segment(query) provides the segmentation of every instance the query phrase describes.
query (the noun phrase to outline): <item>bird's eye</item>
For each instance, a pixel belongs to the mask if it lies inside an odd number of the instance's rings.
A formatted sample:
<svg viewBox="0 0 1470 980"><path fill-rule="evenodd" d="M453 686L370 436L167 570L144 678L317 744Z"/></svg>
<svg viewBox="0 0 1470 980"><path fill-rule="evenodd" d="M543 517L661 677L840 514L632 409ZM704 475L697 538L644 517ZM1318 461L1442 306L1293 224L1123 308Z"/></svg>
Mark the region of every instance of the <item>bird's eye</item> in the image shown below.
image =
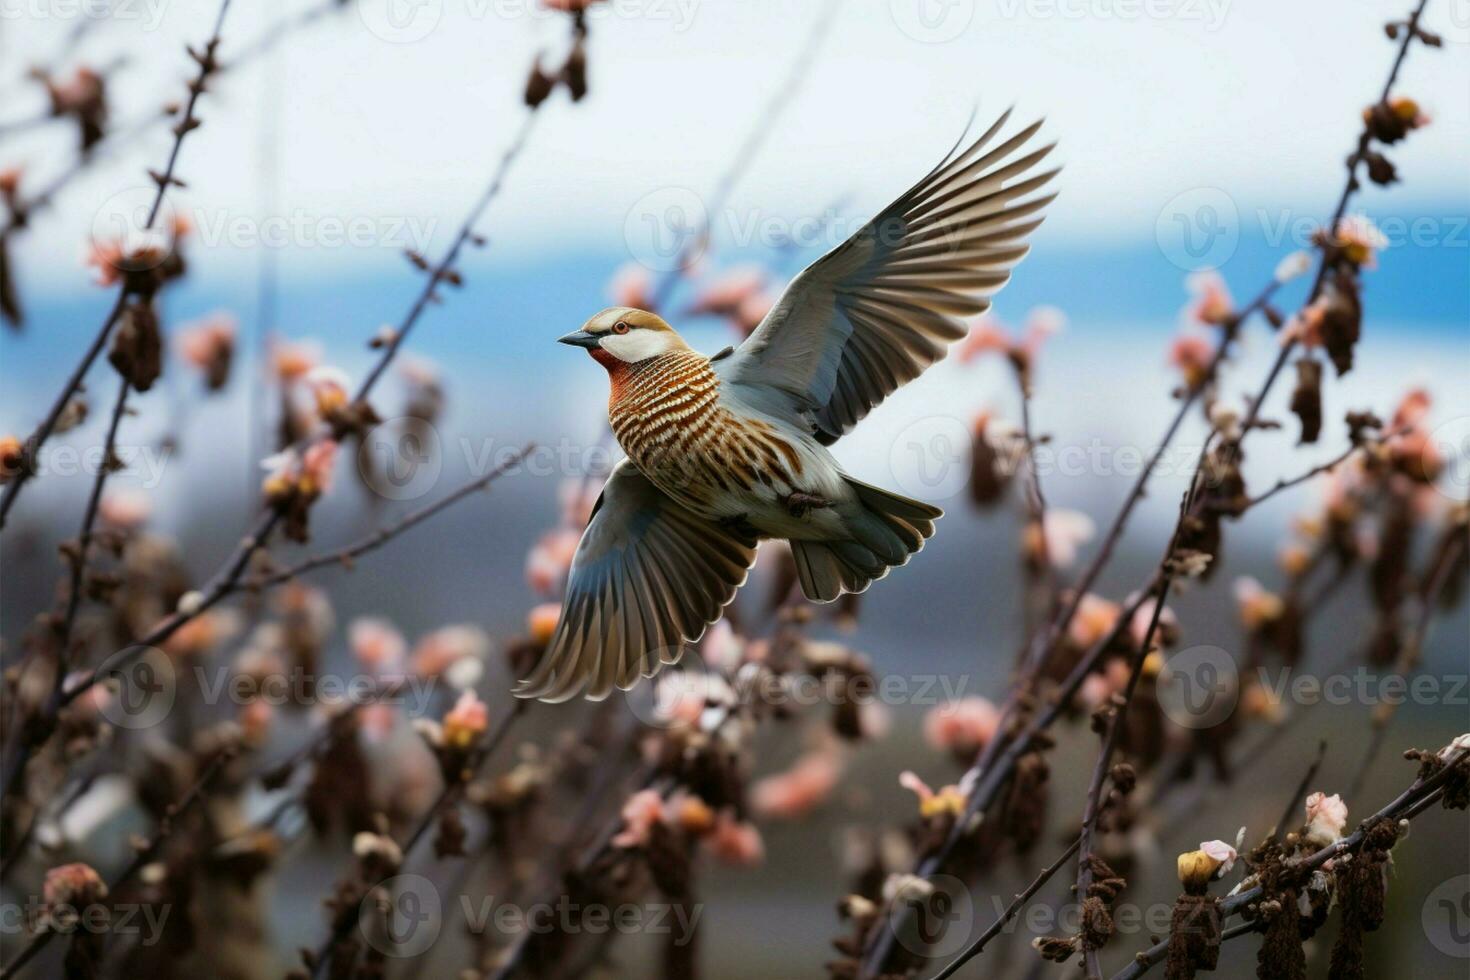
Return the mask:
<svg viewBox="0 0 1470 980"><path fill-rule="evenodd" d="M630 328L628 323L624 321L616 321L612 328L612 332L620 335L628 333Z"/></svg>

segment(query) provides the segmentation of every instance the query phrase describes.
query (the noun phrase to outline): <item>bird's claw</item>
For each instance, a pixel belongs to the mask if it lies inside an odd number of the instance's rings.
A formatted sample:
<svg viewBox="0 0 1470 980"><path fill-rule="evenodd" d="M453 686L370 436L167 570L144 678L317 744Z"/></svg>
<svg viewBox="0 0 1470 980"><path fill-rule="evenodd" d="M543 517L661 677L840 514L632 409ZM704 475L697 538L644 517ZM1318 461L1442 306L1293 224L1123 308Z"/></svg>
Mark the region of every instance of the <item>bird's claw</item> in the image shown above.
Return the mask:
<svg viewBox="0 0 1470 980"><path fill-rule="evenodd" d="M831 501L817 495L796 491L785 497L783 503L792 517L799 519L804 517L811 510L824 508L833 506Z"/></svg>

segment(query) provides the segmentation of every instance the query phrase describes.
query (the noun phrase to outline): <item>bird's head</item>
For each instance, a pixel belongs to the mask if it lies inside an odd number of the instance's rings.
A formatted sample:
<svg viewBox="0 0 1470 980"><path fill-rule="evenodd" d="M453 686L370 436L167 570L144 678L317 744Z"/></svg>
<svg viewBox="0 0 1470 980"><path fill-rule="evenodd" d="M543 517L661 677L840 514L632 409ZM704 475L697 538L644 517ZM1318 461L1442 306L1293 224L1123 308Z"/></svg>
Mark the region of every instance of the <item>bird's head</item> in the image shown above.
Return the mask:
<svg viewBox="0 0 1470 980"><path fill-rule="evenodd" d="M592 356L610 370L624 364L636 363L673 351L687 348L685 342L669 324L654 313L629 307L610 307L593 316L577 331L559 338L559 342L586 348Z"/></svg>

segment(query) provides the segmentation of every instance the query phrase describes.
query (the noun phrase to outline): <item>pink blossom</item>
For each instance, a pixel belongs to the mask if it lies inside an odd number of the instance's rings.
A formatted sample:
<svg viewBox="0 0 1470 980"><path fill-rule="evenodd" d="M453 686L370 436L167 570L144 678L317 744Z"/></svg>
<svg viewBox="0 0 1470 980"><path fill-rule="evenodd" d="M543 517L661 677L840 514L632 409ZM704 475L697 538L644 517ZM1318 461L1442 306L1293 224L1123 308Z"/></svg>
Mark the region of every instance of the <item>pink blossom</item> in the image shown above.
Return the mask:
<svg viewBox="0 0 1470 980"><path fill-rule="evenodd" d="M635 848L644 846L648 843L654 825L663 820L665 812L664 801L658 790L644 789L632 794L622 807L623 829L610 840L612 845L621 848Z"/></svg>
<svg viewBox="0 0 1470 980"><path fill-rule="evenodd" d="M776 295L766 290L753 294L742 301L730 319L731 324L742 337L747 337L756 330L775 304Z"/></svg>
<svg viewBox="0 0 1470 980"><path fill-rule="evenodd" d="M188 363L201 370L207 370L217 362L223 351L232 349L237 331L236 319L227 313L217 312L180 329L177 334L181 354Z"/></svg>
<svg viewBox="0 0 1470 980"><path fill-rule="evenodd" d="M1254 577L1242 576L1236 579L1233 585L1233 590L1241 620L1247 629L1255 630L1280 617L1284 609L1284 603L1279 597L1267 591Z"/></svg>
<svg viewBox="0 0 1470 980"><path fill-rule="evenodd" d="M1215 873L1215 877L1221 877L1230 871L1237 857L1237 852L1234 847L1220 840L1214 840L1200 843L1199 849L1212 860L1221 865Z"/></svg>
<svg viewBox="0 0 1470 980"><path fill-rule="evenodd" d="M368 670L376 672L398 666L405 656L407 645L402 633L386 619L375 617L364 617L353 620L348 629L349 644L358 661Z"/></svg>
<svg viewBox="0 0 1470 980"><path fill-rule="evenodd" d="M351 381L344 372L334 367L318 365L309 370L304 377L304 382L315 403L318 414L325 417L346 405L350 398L348 390Z"/></svg>
<svg viewBox="0 0 1470 980"><path fill-rule="evenodd" d="M422 637L414 647L411 660L414 672L423 677L440 677L461 661L483 661L489 651L489 639L479 627L468 625L451 625L436 630Z"/></svg>
<svg viewBox="0 0 1470 980"><path fill-rule="evenodd" d="M268 343L273 372L279 381L290 382L300 379L320 363L322 356L322 348L319 342L311 340L287 341L272 337Z"/></svg>
<svg viewBox="0 0 1470 980"><path fill-rule="evenodd" d="M958 816L964 809L966 801L956 785L946 785L935 791L912 771L904 770L898 777L899 784L904 788L914 792L918 798L921 816L928 818L947 814Z"/></svg>
<svg viewBox="0 0 1470 980"><path fill-rule="evenodd" d="M442 726L445 743L461 750L468 749L488 727L488 708L471 689L462 692L453 708L444 715Z"/></svg>
<svg viewBox="0 0 1470 980"><path fill-rule="evenodd" d="M599 481L578 477L564 480L558 488L558 494L563 522L570 528L579 533L590 521L593 509L602 492L602 487Z"/></svg>
<svg viewBox="0 0 1470 980"><path fill-rule="evenodd" d="M1234 302L1220 274L1212 269L1191 274L1186 281L1186 287L1194 298L1187 309L1188 320L1201 324L1218 325L1228 322L1234 313Z"/></svg>
<svg viewBox="0 0 1470 980"><path fill-rule="evenodd" d="M990 314L986 314L977 319L972 325L967 335L958 346L954 355L960 363L967 363L985 354L1005 352L1010 348L1011 340L1007 330L998 318Z"/></svg>
<svg viewBox="0 0 1470 980"><path fill-rule="evenodd" d="M731 812L721 811L705 843L714 857L723 863L739 867L748 867L760 864L764 858L765 852L763 840L759 830L749 822L737 821Z"/></svg>
<svg viewBox="0 0 1470 980"><path fill-rule="evenodd" d="M303 489L309 493L324 494L329 492L332 483L334 467L339 447L335 440L327 439L313 444L305 451L302 461L302 482L307 485Z"/></svg>
<svg viewBox="0 0 1470 980"><path fill-rule="evenodd" d="M817 750L804 755L787 771L766 777L755 783L751 791L752 808L758 814L771 818L794 819L806 815L826 801L836 787L841 774L842 766L835 752L828 750Z"/></svg>
<svg viewBox="0 0 1470 980"><path fill-rule="evenodd" d="M1046 340L1062 331L1067 323L1065 314L1058 307L1043 305L1029 311L1022 335L1016 346L1024 353L1034 359L1039 353Z"/></svg>
<svg viewBox="0 0 1470 980"><path fill-rule="evenodd" d="M1095 534L1095 523L1086 513L1064 509L1052 508L1046 512L1043 522L1043 534L1046 557L1052 566L1058 568L1068 568L1075 563L1081 545L1091 540ZM1038 553L1034 555L1038 560L1042 556Z"/></svg>
<svg viewBox="0 0 1470 980"><path fill-rule="evenodd" d="M759 293L765 283L765 272L757 266L740 266L726 271L714 279L700 291L686 312L690 315L713 315L733 317L744 302Z"/></svg>
<svg viewBox="0 0 1470 980"><path fill-rule="evenodd" d="M993 738L999 726L1000 713L989 700L978 696L970 696L951 703L933 708L927 713L924 723L924 732L927 742L936 749L970 755L982 748Z"/></svg>
<svg viewBox="0 0 1470 980"><path fill-rule="evenodd" d="M1428 391L1422 388L1414 388L1405 394L1396 408L1389 427L1390 430L1414 429L1421 427L1427 419L1432 405L1432 398Z"/></svg>
<svg viewBox="0 0 1470 980"><path fill-rule="evenodd" d="M526 566L527 582L534 591L544 595L551 595L559 590L566 577L580 539L580 533L569 527L562 527L545 533L527 555Z"/></svg>
<svg viewBox="0 0 1470 980"><path fill-rule="evenodd" d="M549 642L555 630L560 618L560 604L553 602L539 604L531 609L527 616L527 631L532 641L541 644Z"/></svg>
<svg viewBox="0 0 1470 980"><path fill-rule="evenodd" d="M106 525L123 530L133 530L143 525L148 519L151 513L151 500L144 492L133 490L118 489L106 491L99 503L98 515Z"/></svg>
<svg viewBox="0 0 1470 980"><path fill-rule="evenodd" d="M46 905L51 907L68 906L75 908L92 904L106 897L108 890L100 875L89 864L77 862L53 867L47 871L43 886L43 899Z"/></svg>
<svg viewBox="0 0 1470 980"><path fill-rule="evenodd" d="M1335 794L1330 797L1321 792L1314 792L1305 800L1306 827L1305 836L1308 841L1319 846L1325 846L1342 838L1347 819L1348 808L1339 795Z"/></svg>
<svg viewBox="0 0 1470 980"><path fill-rule="evenodd" d="M1194 333L1184 333L1179 335L1172 341L1168 355L1169 363L1183 374L1186 383L1193 387L1204 381L1208 371L1208 367L1214 356L1214 349L1209 339L1202 335Z"/></svg>
<svg viewBox="0 0 1470 980"><path fill-rule="evenodd" d="M274 709L269 701L257 698L243 705L239 711L237 720L244 738L248 744L257 745L264 743L269 734L270 725L274 715Z"/></svg>
<svg viewBox="0 0 1470 980"><path fill-rule="evenodd" d="M1389 245L1388 239L1369 218L1363 215L1347 215L1340 220L1335 231L1336 243L1350 261L1366 268L1375 268L1377 263L1376 253Z"/></svg>
<svg viewBox="0 0 1470 980"><path fill-rule="evenodd" d="M1129 623L1129 637L1135 648L1142 645L1158 604L1156 598L1149 597L1139 605ZM1177 617L1171 609L1165 607L1159 614L1159 626L1155 631L1153 641L1155 645L1159 644L1161 634L1177 625Z"/></svg>
<svg viewBox="0 0 1470 980"><path fill-rule="evenodd" d="M1121 613L1121 607L1116 603L1091 593L1085 593L1079 602L1077 610L1068 626L1067 636L1073 645L1081 649L1089 648L1098 642L1114 628Z"/></svg>
<svg viewBox="0 0 1470 980"><path fill-rule="evenodd" d="M609 285L609 295L615 305L648 310L652 305L651 291L652 283L648 269L637 262L628 262L616 271Z"/></svg>

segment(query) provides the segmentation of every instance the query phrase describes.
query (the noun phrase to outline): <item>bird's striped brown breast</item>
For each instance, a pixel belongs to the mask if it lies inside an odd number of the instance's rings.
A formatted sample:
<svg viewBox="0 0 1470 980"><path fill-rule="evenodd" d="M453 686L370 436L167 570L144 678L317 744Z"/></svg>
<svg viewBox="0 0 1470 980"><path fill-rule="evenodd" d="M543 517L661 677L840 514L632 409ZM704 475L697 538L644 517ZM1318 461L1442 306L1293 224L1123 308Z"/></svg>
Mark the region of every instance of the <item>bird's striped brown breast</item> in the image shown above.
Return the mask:
<svg viewBox="0 0 1470 980"><path fill-rule="evenodd" d="M684 349L625 366L612 373L612 392L609 405L610 422L618 440L635 464L664 491L702 510L715 499L768 488L781 495L797 489L804 469L799 452L766 421L737 415L719 403L719 380L706 357Z"/></svg>

